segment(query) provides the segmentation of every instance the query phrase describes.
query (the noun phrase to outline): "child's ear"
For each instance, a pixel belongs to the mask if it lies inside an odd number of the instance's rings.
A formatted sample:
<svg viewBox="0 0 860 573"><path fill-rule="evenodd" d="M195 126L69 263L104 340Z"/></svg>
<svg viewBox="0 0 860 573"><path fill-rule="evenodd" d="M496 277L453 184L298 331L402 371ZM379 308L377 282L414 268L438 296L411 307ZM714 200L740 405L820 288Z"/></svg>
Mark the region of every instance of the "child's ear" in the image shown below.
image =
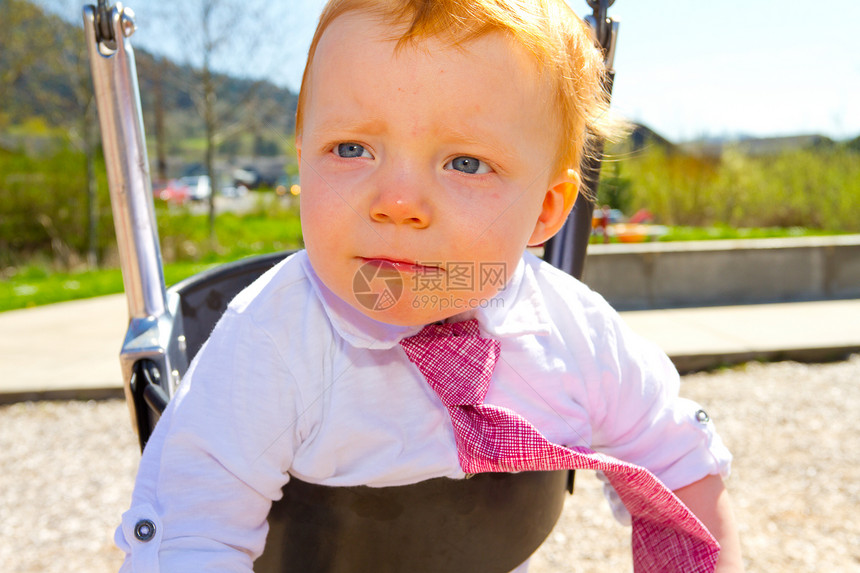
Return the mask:
<svg viewBox="0 0 860 573"><path fill-rule="evenodd" d="M578 172L569 168L547 191L544 197L542 208L534 230L529 240L529 246L539 245L547 241L561 229L575 202L579 190L580 180Z"/></svg>
<svg viewBox="0 0 860 573"><path fill-rule="evenodd" d="M302 139L301 135L297 135L295 139L295 145L297 156L298 169L301 170L301 161L302 143Z"/></svg>

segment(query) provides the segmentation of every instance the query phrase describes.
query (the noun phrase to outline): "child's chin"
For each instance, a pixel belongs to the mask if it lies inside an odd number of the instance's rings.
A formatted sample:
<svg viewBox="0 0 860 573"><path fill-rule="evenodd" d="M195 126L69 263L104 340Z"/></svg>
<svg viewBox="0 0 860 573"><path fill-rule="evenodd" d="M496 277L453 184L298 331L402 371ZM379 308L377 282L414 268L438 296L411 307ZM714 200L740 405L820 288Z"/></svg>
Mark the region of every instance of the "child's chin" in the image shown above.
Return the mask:
<svg viewBox="0 0 860 573"><path fill-rule="evenodd" d="M457 313L454 309L447 312L441 309L413 305L406 296L405 300L401 300L386 309L374 309L358 306L357 309L367 316L377 321L396 326L422 326L446 319Z"/></svg>

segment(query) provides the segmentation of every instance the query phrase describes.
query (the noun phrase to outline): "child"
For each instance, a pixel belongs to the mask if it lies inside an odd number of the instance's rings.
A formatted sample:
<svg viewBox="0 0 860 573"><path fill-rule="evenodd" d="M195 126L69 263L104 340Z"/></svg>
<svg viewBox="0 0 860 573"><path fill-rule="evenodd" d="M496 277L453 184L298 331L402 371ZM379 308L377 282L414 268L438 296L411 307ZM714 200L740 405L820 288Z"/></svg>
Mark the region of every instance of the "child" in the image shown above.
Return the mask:
<svg viewBox="0 0 860 573"><path fill-rule="evenodd" d="M264 546L268 510L289 478L331 486L396 486L441 477L464 479L448 412L398 344L432 322L477 319L482 334L500 341L501 352L486 402L516 410L556 444L584 445L649 468L689 506L722 543L721 568L741 570L737 539L720 475L727 475L730 456L695 404L677 398L678 376L665 356L631 334L601 298L570 277L524 252L526 246L543 243L561 227L576 197L587 128L598 135L606 130L600 57L584 27L561 0L487 1L332 0L324 11L309 53L297 113L297 145L301 168L301 213L306 249L278 265L237 296L194 361L144 452L131 507L117 532L117 544L129 554L124 570L162 571L249 570Z"/></svg>

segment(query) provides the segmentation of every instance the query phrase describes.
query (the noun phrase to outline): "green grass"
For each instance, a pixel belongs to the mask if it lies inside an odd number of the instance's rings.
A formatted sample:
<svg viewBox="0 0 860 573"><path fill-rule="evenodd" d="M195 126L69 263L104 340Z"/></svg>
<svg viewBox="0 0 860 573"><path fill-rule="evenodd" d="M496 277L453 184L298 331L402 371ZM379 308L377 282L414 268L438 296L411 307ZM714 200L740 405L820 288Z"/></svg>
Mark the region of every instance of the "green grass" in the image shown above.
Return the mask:
<svg viewBox="0 0 860 573"><path fill-rule="evenodd" d="M160 202L157 206L157 216L166 283L170 285L211 267L250 256L298 248L302 245L300 222L296 206L263 195L253 210L242 215L231 213L219 214L216 225L218 240L216 248L210 245L207 214L193 214L186 209L171 209ZM70 272L52 271L44 255L36 261L0 269L0 311L11 310L123 292L121 272L116 268L92 271Z"/></svg>
<svg viewBox="0 0 860 573"><path fill-rule="evenodd" d="M302 244L301 227L297 210L272 199L271 195L261 195L258 203L252 212L241 215L230 213L222 213L218 215L216 226L218 249L212 249L209 245L207 215L195 215L184 209L169 209L160 204L157 213L158 229L163 256L166 261L223 262L259 254L296 248Z"/></svg>
<svg viewBox="0 0 860 573"><path fill-rule="evenodd" d="M834 235L839 233L800 227L783 228L777 227L753 228L735 228L726 226L704 227L673 226L667 227L668 233L661 237L660 241L689 241L735 239L783 238L796 237L823 236Z"/></svg>
<svg viewBox="0 0 860 573"><path fill-rule="evenodd" d="M684 226L664 226L666 233L654 240L663 242L697 241L739 239L786 238L797 237L830 236L840 234L839 232L799 227L784 228L778 227L746 228L736 228L725 226L702 227ZM593 235L591 242L595 244L602 243L602 237ZM621 243L617 237L612 237L610 243Z"/></svg>
<svg viewBox="0 0 860 573"><path fill-rule="evenodd" d="M120 293L124 291L120 269L108 269L73 273L49 272L39 266L31 266L20 270L11 279L0 281L0 311L19 309L73 300ZM185 278L194 275L219 263L196 263L183 262L164 265L165 280L168 285L174 284Z"/></svg>

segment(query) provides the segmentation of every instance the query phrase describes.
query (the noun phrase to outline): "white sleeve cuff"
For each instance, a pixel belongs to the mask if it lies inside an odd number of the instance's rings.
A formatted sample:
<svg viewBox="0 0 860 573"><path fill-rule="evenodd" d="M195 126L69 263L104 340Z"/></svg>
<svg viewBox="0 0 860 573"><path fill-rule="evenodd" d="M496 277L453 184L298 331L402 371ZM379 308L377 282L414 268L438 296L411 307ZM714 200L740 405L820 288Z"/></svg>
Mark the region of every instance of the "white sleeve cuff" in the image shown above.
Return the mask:
<svg viewBox="0 0 860 573"><path fill-rule="evenodd" d="M121 569L121 573L159 573L160 569L158 556L162 538L162 524L153 507L149 504L141 504L133 507L123 514L121 525L116 531L115 540L118 547L126 552L126 559Z"/></svg>

